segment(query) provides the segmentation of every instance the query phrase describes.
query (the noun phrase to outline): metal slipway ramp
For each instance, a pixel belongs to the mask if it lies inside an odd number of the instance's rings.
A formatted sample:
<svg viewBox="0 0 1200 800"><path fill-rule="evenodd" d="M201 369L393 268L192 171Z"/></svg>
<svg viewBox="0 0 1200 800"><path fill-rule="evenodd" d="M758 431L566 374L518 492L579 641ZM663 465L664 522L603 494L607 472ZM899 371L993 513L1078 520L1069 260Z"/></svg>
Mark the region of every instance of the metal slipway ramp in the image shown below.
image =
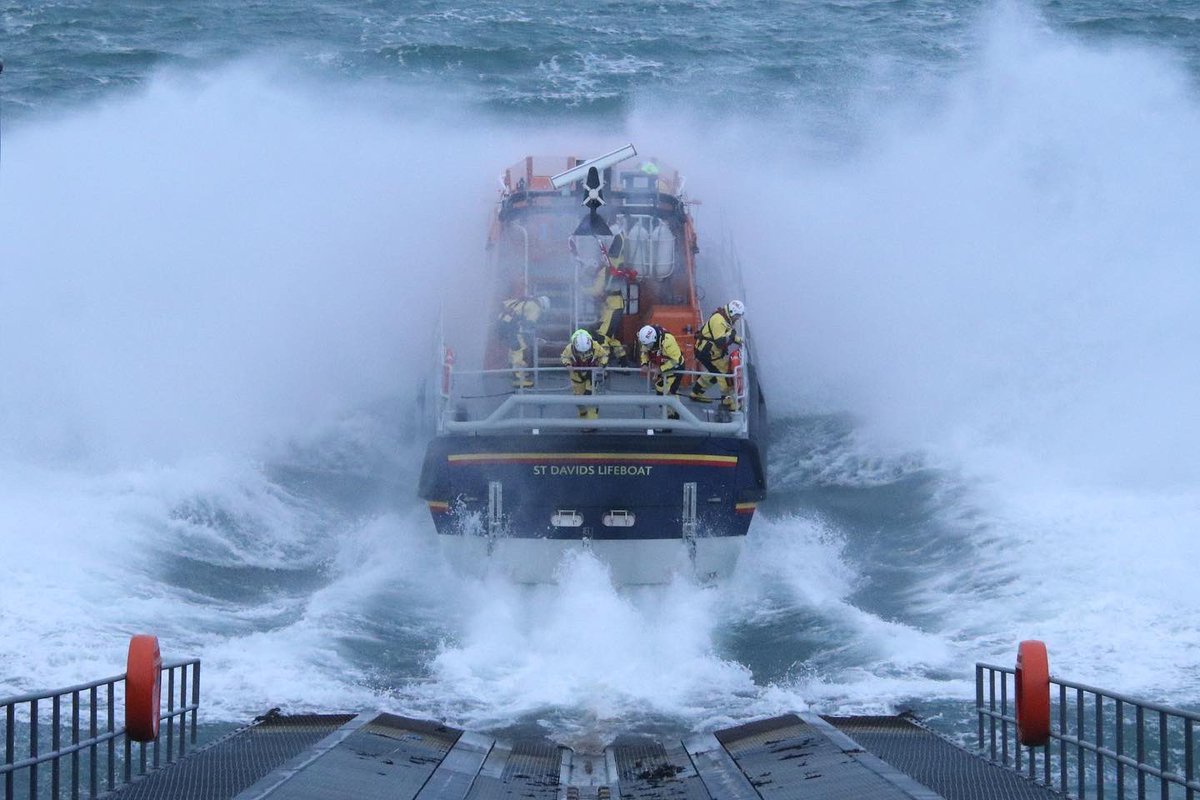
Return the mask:
<svg viewBox="0 0 1200 800"><path fill-rule="evenodd" d="M599 753L581 753L543 738L506 740L388 713L283 715L275 709L248 726L195 751L200 690L200 659L161 660L156 636L141 634L131 638L127 673L69 687L0 699L0 730L5 758L0 764L0 800L79 798L166 798L170 800L323 800L330 798L417 800L830 800L836 798L947 800L1050 798L1197 798L1200 792L1200 714L1050 675L1045 642L1020 641L1015 668L987 663L975 664L976 747L970 750L937 735L908 715L836 717L795 712L685 739L663 741L623 735Z"/></svg>
<svg viewBox="0 0 1200 800"><path fill-rule="evenodd" d="M680 741L619 740L599 754L581 754L544 740L505 741L428 722L373 711L355 716L270 716L110 795L123 800L146 799L326 800L333 798L416 800L827 800L858 798L909 800L1062 797L1016 773L976 757L903 717L826 718L806 713L784 715Z"/></svg>

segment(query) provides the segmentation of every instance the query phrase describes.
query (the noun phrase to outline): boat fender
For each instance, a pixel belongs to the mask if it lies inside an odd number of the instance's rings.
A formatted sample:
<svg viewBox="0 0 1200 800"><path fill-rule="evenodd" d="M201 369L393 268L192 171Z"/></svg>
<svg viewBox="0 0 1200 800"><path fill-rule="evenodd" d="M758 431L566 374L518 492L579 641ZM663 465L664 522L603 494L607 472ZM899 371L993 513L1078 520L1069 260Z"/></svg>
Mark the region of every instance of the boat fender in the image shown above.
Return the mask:
<svg viewBox="0 0 1200 800"><path fill-rule="evenodd" d="M742 362L740 350L733 350L729 355L730 370L734 376L735 390L736 394L739 398L744 396L744 371L742 368Z"/></svg>
<svg viewBox="0 0 1200 800"><path fill-rule="evenodd" d="M1019 740L1022 745L1034 747L1046 745L1050 738L1050 682L1047 651L1044 642L1037 640L1026 640L1019 643L1015 674L1016 722Z"/></svg>
<svg viewBox="0 0 1200 800"><path fill-rule="evenodd" d="M144 742L154 741L158 735L160 723L161 672L162 661L157 636L143 634L132 636L129 645L126 678L125 707L125 722L126 734L131 741Z"/></svg>
<svg viewBox="0 0 1200 800"><path fill-rule="evenodd" d="M444 357L442 379L442 397L450 398L452 385L452 375L455 363L455 355L453 349L446 347Z"/></svg>

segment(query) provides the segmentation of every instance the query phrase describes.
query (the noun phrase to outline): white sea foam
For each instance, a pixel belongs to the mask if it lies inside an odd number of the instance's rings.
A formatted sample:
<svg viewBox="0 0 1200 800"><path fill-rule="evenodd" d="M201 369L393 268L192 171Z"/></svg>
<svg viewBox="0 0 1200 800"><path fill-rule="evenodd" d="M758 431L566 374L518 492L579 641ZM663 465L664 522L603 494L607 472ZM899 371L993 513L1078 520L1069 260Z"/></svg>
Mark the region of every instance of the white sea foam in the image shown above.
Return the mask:
<svg viewBox="0 0 1200 800"><path fill-rule="evenodd" d="M978 55L948 87L922 87L876 113L851 155L812 161L810 143L789 141L770 123L680 125L687 116L643 105L621 129L516 130L454 109L429 114L430 98L383 92L390 109L363 95L283 87L258 65L190 79L162 78L145 94L8 131L0 205L0 305L2 558L0 692L86 680L118 669L128 632L157 629L170 649L204 656L207 713L238 720L269 705L317 708L387 705L487 727L542 714L563 738L603 734L647 714L699 727L792 708L886 708L914 697L969 696L969 664L979 657L1008 660L1017 638L1044 636L1060 673L1187 702L1200 697L1191 669L1200 638L1188 567L1197 562L1199 426L1188 404L1196 389L1197 201L1200 110L1194 90L1168 57L1142 50L1086 47L1016 13L987 22ZM746 259L747 296L770 400L777 414L848 410L862 423L851 446L795 455L822 485L865 490L928 468L943 476L927 525L965 545L914 567L892 614L861 600L872 579L836 522L811 515L759 517L734 583L714 591L681 582L658 591L618 592L595 561L578 558L555 588L466 582L445 572L420 506L347 514L269 476L259 460L385 396L406 396L423 366L439 275L476 262L495 170L527 152L603 152L617 134L686 168L704 238L724 219ZM214 598L166 575L171 556L248 576L283 575L278 591ZM380 675L363 656L402 632L419 648L403 674ZM742 630L788 668L757 673L734 642Z"/></svg>
<svg viewBox="0 0 1200 800"><path fill-rule="evenodd" d="M961 563L938 561L910 590L941 622L922 624L952 652L961 677L977 657L1009 662L1018 638L1044 636L1061 675L1081 675L1119 688L1196 702L1200 688L1190 671L1200 633L1186 569L1200 557L1195 531L1200 519L1200 419L1190 406L1200 382L1197 358L1200 245L1192 230L1200 208L1200 98L1172 55L1133 46L1093 47L1051 31L1023 8L1007 5L981 23L978 54L948 86L898 91L888 107L877 107L861 145L844 157L813 159L804 144L773 135L748 148L756 133L742 126L708 136L731 149L704 157L707 145L693 142L691 188L713 206L699 209L739 234L760 361L775 410L831 408L856 414L859 444L881 455L919 454L919 463L940 470L946 490L929 529L955 530L971 552ZM884 684L865 679L861 695L868 698ZM918 672L910 686L917 695L930 691ZM750 151L758 168L745 180Z"/></svg>

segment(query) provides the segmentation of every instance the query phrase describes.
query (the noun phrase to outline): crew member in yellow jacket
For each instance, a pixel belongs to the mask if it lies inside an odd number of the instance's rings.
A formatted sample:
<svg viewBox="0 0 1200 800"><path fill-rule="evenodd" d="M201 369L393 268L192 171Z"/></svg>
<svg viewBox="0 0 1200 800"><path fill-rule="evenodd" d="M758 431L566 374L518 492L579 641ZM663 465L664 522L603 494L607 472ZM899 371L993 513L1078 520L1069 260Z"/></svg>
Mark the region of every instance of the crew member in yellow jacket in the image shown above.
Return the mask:
<svg viewBox="0 0 1200 800"><path fill-rule="evenodd" d="M695 354L698 361L711 374L698 377L692 387L689 398L698 402L711 402L705 395L708 386L718 383L723 396L722 405L732 411L739 410L729 357L732 348L743 343L736 329L736 323L745 313L744 304L738 300L732 300L726 305L717 309L702 328L696 339Z"/></svg>
<svg viewBox="0 0 1200 800"><path fill-rule="evenodd" d="M530 366L526 359L526 354L537 323L543 312L549 309L550 301L546 295L534 298L513 298L505 301L497 321L497 334L499 339L506 344L509 349L510 366L513 370L512 385L516 388L528 388L535 385L523 368Z"/></svg>
<svg viewBox="0 0 1200 800"><path fill-rule="evenodd" d="M612 357L619 362L625 359L626 353L625 346L616 335L625 311L625 297L626 287L637 280L637 272L624 265L624 237L618 233L604 254L604 258L598 268L590 291L600 304L600 318L595 330L595 336L610 352Z"/></svg>
<svg viewBox="0 0 1200 800"><path fill-rule="evenodd" d="M683 366L682 352L674 336L659 326L645 325L638 331L638 339L641 346L640 363L644 366L654 365L658 372L654 390L660 395L676 395L681 378L679 372ZM678 419L679 415L674 409L668 408L667 415L669 419Z"/></svg>
<svg viewBox="0 0 1200 800"><path fill-rule="evenodd" d="M609 350L598 342L584 329L575 331L560 357L561 363L570 368L569 374L573 393L577 395L593 395L595 370L607 366L609 357ZM578 410L580 418L593 419L598 417L597 407L579 406Z"/></svg>

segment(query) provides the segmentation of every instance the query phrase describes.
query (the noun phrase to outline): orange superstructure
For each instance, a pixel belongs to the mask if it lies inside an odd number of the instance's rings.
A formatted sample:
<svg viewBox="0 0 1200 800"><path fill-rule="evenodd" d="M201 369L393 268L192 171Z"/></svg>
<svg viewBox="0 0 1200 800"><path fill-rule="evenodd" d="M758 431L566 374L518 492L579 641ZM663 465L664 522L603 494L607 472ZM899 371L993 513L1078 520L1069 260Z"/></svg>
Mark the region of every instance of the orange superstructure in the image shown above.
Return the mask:
<svg viewBox="0 0 1200 800"><path fill-rule="evenodd" d="M510 297L551 297L551 307L541 325L540 361L549 364L574 329L594 329L600 322L606 297L620 291L624 305L612 335L621 340L629 353L636 353L636 331L646 323L660 326L674 335L692 367L694 338L703 321L696 285L697 236L682 191L684 180L676 170L653 159L636 160L603 171L605 204L598 213L624 243L622 279L605 280L606 289L595 292L596 273L611 266L604 248L613 236L596 243L595 237L572 236L584 210L577 185L554 190L550 177L580 165L578 157L527 157L503 171L501 195L488 235L496 304ZM503 342L492 342L486 362L496 369L505 364Z"/></svg>

